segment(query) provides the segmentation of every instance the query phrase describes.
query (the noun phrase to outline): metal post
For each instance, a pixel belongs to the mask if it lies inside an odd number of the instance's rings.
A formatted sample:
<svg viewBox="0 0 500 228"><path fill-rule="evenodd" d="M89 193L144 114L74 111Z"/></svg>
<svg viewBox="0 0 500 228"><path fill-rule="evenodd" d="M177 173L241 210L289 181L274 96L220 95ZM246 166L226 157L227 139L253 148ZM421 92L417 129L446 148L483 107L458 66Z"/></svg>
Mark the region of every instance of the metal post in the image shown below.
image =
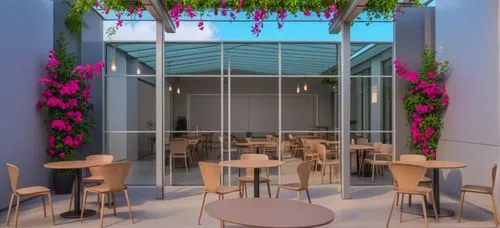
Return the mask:
<svg viewBox="0 0 500 228"><path fill-rule="evenodd" d="M281 54L282 54L281 50L282 46L280 41L278 44L278 76L279 80L278 85L279 85L278 92L278 113L279 117L278 124L278 160L282 161L282 58ZM281 184L281 167L278 167L278 184Z"/></svg>
<svg viewBox="0 0 500 228"><path fill-rule="evenodd" d="M221 140L219 140L220 142L220 154L221 162L223 159L223 149L224 129L224 43L221 43L221 64L220 68L221 72L220 79L220 94L221 114L220 118L221 124L220 136ZM221 176L222 176L221 180L222 184L224 183L223 176L224 178L223 171L223 167L221 170Z"/></svg>
<svg viewBox="0 0 500 228"><path fill-rule="evenodd" d="M231 112L231 59L229 55L228 57L228 104L228 140L227 145L228 151L228 160L231 161L231 115L232 115ZM231 167L228 167L228 185L231 186Z"/></svg>
<svg viewBox="0 0 500 228"><path fill-rule="evenodd" d="M164 117L165 110L164 105L164 89L165 85L164 70L164 32L165 32L163 24L161 21L157 21L156 24L156 79L155 77L156 86L155 90L156 96L156 199L164 199L164 179L165 171L164 169L165 165L164 154L165 150L164 135L165 134Z"/></svg>
<svg viewBox="0 0 500 228"><path fill-rule="evenodd" d="M350 186L350 168L351 170L350 161L350 72L351 68L350 63L350 29L351 25L350 22L343 22L342 27L341 56L341 129L341 162L342 170L341 193L342 199L351 199Z"/></svg>

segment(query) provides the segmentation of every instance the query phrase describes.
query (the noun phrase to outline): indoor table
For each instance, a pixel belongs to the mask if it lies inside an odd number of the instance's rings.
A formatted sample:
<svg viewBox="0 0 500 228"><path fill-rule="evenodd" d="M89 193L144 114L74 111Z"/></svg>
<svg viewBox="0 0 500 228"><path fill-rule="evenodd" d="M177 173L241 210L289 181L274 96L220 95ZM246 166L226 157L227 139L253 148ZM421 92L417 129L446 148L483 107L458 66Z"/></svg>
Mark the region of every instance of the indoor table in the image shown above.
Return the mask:
<svg viewBox="0 0 500 228"><path fill-rule="evenodd" d="M364 152L368 150L373 150L373 146L367 145L363 145L355 144L353 145L349 145L350 149L351 152L355 152L356 154L356 161L357 173L359 176L360 172L360 162L361 164L359 153L362 153L361 159L364 160Z"/></svg>
<svg viewBox="0 0 500 228"><path fill-rule="evenodd" d="M81 171L83 169L108 164L104 161L94 160L77 160L73 161L67 161L53 162L45 163L44 166L45 168L59 170L75 170L76 189L74 196L74 209L63 213L60 216L64 218L80 218L81 212L81 196L80 192L82 184ZM93 216L96 212L93 210L85 209L84 214L83 212L83 217L88 217Z"/></svg>
<svg viewBox="0 0 500 228"><path fill-rule="evenodd" d="M249 160L237 160L223 161L219 163L220 165L224 167L245 168L253 168L254 172L254 195L255 199L260 197L260 183L259 179L260 175L260 170L261 168L265 168L278 167L284 164L284 162L283 161L275 160L253 160L247 159Z"/></svg>
<svg viewBox="0 0 500 228"><path fill-rule="evenodd" d="M234 199L220 200L209 203L205 207L206 212L212 217L221 221L221 228L224 228L224 222L252 227L267 228L302 228L317 227L329 224L334 220L335 216L334 212L327 208L317 205L294 200L273 199L263 198L251 198L247 199Z"/></svg>

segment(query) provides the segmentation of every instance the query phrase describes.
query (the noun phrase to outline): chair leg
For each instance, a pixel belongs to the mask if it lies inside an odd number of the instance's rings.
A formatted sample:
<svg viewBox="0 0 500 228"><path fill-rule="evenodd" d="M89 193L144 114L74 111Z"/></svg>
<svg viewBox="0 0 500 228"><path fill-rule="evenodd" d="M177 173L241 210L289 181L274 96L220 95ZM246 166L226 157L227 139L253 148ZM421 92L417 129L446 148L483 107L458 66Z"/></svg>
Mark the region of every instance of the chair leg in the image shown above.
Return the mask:
<svg viewBox="0 0 500 228"><path fill-rule="evenodd" d="M330 166L329 171L329 183L332 184L332 178L333 166L330 165L329 168Z"/></svg>
<svg viewBox="0 0 500 228"><path fill-rule="evenodd" d="M432 193L431 192L430 197L432 201L432 203L434 214L436 221L437 222L439 222L439 218L438 213L436 207L436 202ZM424 201L426 197L424 194ZM425 205L425 200L424 203Z"/></svg>
<svg viewBox="0 0 500 228"><path fill-rule="evenodd" d="M311 205L311 203L310 195L308 189L304 190L306 191L307 199L308 197L308 201Z"/></svg>
<svg viewBox="0 0 500 228"><path fill-rule="evenodd" d="M83 219L83 215L84 213L87 200L87 196L88 192L86 191L84 191L83 198L83 203L81 211L80 223L82 223Z"/></svg>
<svg viewBox="0 0 500 228"><path fill-rule="evenodd" d="M424 220L425 226L427 228L428 226L427 211L427 209L425 203L422 203L422 208L424 216ZM423 198L424 202L426 201L426 197L424 194Z"/></svg>
<svg viewBox="0 0 500 228"><path fill-rule="evenodd" d="M5 226L8 226L9 224L9 220L11 211L14 198L15 195L13 194L11 194L11 197L8 209L6 220Z"/></svg>
<svg viewBox="0 0 500 228"><path fill-rule="evenodd" d="M50 191L47 195L48 201L49 201L49 205L51 210L52 219L53 223L54 226L55 224L55 219L53 207L51 194Z"/></svg>
<svg viewBox="0 0 500 228"><path fill-rule="evenodd" d="M112 207L110 196L110 193L105 194L107 195L108 204L108 208L111 209Z"/></svg>
<svg viewBox="0 0 500 228"><path fill-rule="evenodd" d="M18 220L19 213L20 203L20 197L18 194L17 196L16 210L15 215L15 228L17 228Z"/></svg>
<svg viewBox="0 0 500 228"><path fill-rule="evenodd" d="M323 165L321 168L321 183L323 183L324 176L325 174L325 169Z"/></svg>
<svg viewBox="0 0 500 228"><path fill-rule="evenodd" d="M493 194L493 193L489 196L491 196L493 211L493 219L496 225L500 224L499 223L497 215L496 200Z"/></svg>
<svg viewBox="0 0 500 228"><path fill-rule="evenodd" d="M221 194L221 200L224 200L224 194Z"/></svg>
<svg viewBox="0 0 500 228"><path fill-rule="evenodd" d="M128 191L126 188L124 191L126 199L129 212L130 217L132 221L132 224L136 223L135 222L132 214L132 210L130 201L128 193Z"/></svg>
<svg viewBox="0 0 500 228"><path fill-rule="evenodd" d="M204 207L205 200L206 198L207 192L204 192L203 194L201 207L200 210L198 221L198 225L201 225L201 219Z"/></svg>
<svg viewBox="0 0 500 228"><path fill-rule="evenodd" d="M245 197L246 198L248 198L248 191L246 183L242 184L244 185Z"/></svg>
<svg viewBox="0 0 500 228"><path fill-rule="evenodd" d="M100 194L101 200L100 216L100 227L103 228L103 224L104 210L105 194Z"/></svg>
<svg viewBox="0 0 500 228"><path fill-rule="evenodd" d="M375 173L376 169L375 171L375 166L376 165L372 164L372 183L374 180Z"/></svg>
<svg viewBox="0 0 500 228"><path fill-rule="evenodd" d="M187 174L189 170L188 168L187 157L184 157L184 160L186 172Z"/></svg>
<svg viewBox="0 0 500 228"><path fill-rule="evenodd" d="M280 191L280 187L277 188L276 199L280 198L279 197Z"/></svg>
<svg viewBox="0 0 500 228"><path fill-rule="evenodd" d="M95 194L97 195L98 209L100 209L101 205L101 197L99 193Z"/></svg>
<svg viewBox="0 0 500 228"><path fill-rule="evenodd" d="M386 224L386 228L390 227L389 226L390 221L394 206L396 199L397 198L399 198L399 194L397 193L395 193L393 197L393 198L391 206L390 211Z"/></svg>
<svg viewBox="0 0 500 228"><path fill-rule="evenodd" d="M270 184L271 183L267 182L267 186L269 198L272 198L271 193Z"/></svg>
<svg viewBox="0 0 500 228"><path fill-rule="evenodd" d="M44 196L43 195L41 196L42 200L44 215L44 217L47 217L46 212L46 208Z"/></svg>
<svg viewBox="0 0 500 228"><path fill-rule="evenodd" d="M458 222L459 224L462 216L463 211L463 207L464 201L465 193L463 190L461 193L461 199L459 212L457 224Z"/></svg>
<svg viewBox="0 0 500 228"><path fill-rule="evenodd" d="M400 209L400 223L404 222L403 221L403 215L404 211L403 213L404 199L404 195L402 195Z"/></svg>
<svg viewBox="0 0 500 228"><path fill-rule="evenodd" d="M113 193L115 192L111 193L113 205L112 205L113 209L113 213L115 217L116 215L116 203L113 202L117 202L115 200L115 193ZM111 203L108 199L108 204L111 204ZM108 193L108 197L109 199L109 195Z"/></svg>
<svg viewBox="0 0 500 228"><path fill-rule="evenodd" d="M396 195L396 205L399 205L399 193L395 193Z"/></svg>
<svg viewBox="0 0 500 228"><path fill-rule="evenodd" d="M410 207L412 204L412 196L413 195L409 194L409 198L408 201Z"/></svg>

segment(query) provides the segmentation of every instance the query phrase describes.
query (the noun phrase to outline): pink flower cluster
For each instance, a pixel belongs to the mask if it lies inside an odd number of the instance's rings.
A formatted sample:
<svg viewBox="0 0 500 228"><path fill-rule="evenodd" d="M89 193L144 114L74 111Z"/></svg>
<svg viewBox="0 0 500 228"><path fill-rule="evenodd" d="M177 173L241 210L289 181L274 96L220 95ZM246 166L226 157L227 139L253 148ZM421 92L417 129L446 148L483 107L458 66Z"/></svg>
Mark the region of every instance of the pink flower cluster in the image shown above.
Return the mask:
<svg viewBox="0 0 500 228"><path fill-rule="evenodd" d="M79 148L85 137L86 131L80 130L86 127L84 119L84 114L89 108L89 102L91 90L91 83L86 81L100 75L101 71L104 66L104 62L98 62L93 65L88 64L84 66L77 65L68 74L67 66L60 65L60 60L55 56L59 53L51 49L46 69L48 75L43 77L38 81L45 86L40 99L37 103L37 108L48 107L50 121L48 125L49 135L47 152L53 157L57 157L63 159Z"/></svg>
<svg viewBox="0 0 500 228"><path fill-rule="evenodd" d="M127 16L131 16L136 15L140 18L142 18L143 14L142 9L139 7L130 6L128 11L127 12ZM103 12L107 15L110 11L110 9L105 7L103 3L105 1L103 0L96 0L95 3L95 8ZM123 13L122 12L118 12L114 14L117 18L117 22L116 25L117 27L121 27L123 26L123 22L122 17Z"/></svg>
<svg viewBox="0 0 500 228"><path fill-rule="evenodd" d="M434 71L430 71L420 77L417 71L410 71L408 68L406 63L402 64L397 59L394 63L396 73L408 83L407 90L401 97L402 100L413 99L408 103L405 102L405 108L412 114L409 118L410 125L411 145L422 154L432 158L436 157L436 147L439 140L439 128L434 128L433 126L440 126L440 123L436 124L434 116L440 116L442 112L446 109L449 104L449 100L445 86L440 86L437 81L438 79L438 73ZM419 104L414 104L415 99L422 99L423 96L426 100ZM407 105L413 105L408 107Z"/></svg>

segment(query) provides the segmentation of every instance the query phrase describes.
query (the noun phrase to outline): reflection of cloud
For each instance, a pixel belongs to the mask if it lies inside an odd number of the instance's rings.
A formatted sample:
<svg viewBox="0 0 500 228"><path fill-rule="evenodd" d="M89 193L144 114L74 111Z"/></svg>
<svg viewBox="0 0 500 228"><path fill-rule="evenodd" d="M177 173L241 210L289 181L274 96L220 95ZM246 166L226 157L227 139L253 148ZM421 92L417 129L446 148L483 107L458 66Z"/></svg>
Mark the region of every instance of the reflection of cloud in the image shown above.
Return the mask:
<svg viewBox="0 0 500 228"><path fill-rule="evenodd" d="M154 41L156 36L156 24L152 21L137 22L123 21L124 26L118 29L115 35L111 36L111 40L116 41ZM197 26L198 22L183 22L179 28L177 28L177 32L172 34L166 33L165 36L165 40L184 41L196 41L217 40L217 27L209 22L204 22L204 30L200 31ZM106 29L116 24L116 21L104 21L103 33L106 40L107 38Z"/></svg>

